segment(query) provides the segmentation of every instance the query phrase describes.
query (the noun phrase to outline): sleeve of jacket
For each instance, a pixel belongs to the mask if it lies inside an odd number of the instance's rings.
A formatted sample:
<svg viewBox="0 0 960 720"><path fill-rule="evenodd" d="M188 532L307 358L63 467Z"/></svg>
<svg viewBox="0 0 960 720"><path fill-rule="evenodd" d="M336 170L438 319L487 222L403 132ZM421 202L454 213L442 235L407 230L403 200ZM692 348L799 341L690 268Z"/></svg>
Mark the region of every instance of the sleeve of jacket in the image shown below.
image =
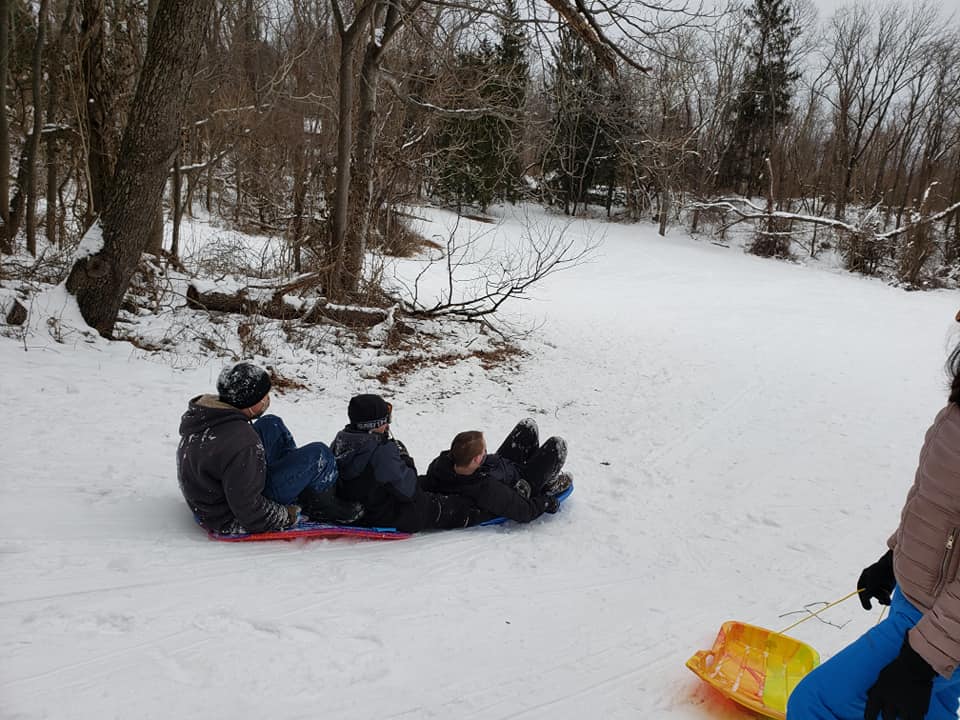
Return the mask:
<svg viewBox="0 0 960 720"><path fill-rule="evenodd" d="M909 490L905 500L901 514L901 525L905 517L911 501L917 492L916 480ZM887 544L888 549L895 549L897 543L899 532L899 526L888 539Z"/></svg>
<svg viewBox="0 0 960 720"><path fill-rule="evenodd" d="M502 516L517 522L530 522L545 512L546 500L543 496L535 496L528 499L519 494L514 488L496 479L492 478L483 483L482 498L476 498L475 502L485 510L497 516Z"/></svg>
<svg viewBox="0 0 960 720"><path fill-rule="evenodd" d="M387 441L377 448L370 460L376 482L384 487L389 493L402 502L412 502L418 490L418 479L416 471L405 462L395 442Z"/></svg>
<svg viewBox="0 0 960 720"><path fill-rule="evenodd" d="M263 496L266 468L264 458L256 447L249 447L238 453L225 468L224 491L227 502L238 521L248 532L265 532L283 529L289 523L289 516L285 507Z"/></svg>
<svg viewBox="0 0 960 720"><path fill-rule="evenodd" d="M955 580L943 590L931 609L923 614L920 620L909 632L909 641L914 650L924 658L938 674L949 679L956 669L960 658L960 580Z"/></svg>

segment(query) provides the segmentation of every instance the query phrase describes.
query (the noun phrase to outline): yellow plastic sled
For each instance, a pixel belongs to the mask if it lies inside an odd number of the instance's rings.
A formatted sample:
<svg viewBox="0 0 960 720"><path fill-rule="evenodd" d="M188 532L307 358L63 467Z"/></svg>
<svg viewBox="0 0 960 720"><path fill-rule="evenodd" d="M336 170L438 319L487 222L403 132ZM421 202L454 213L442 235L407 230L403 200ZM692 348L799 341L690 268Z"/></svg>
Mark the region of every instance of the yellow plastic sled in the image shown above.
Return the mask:
<svg viewBox="0 0 960 720"><path fill-rule="evenodd" d="M766 717L784 720L788 696L802 678L820 663L819 655L811 646L784 635L760 627L729 620L723 624L711 650L698 651L686 662L687 666L704 681L732 700Z"/></svg>

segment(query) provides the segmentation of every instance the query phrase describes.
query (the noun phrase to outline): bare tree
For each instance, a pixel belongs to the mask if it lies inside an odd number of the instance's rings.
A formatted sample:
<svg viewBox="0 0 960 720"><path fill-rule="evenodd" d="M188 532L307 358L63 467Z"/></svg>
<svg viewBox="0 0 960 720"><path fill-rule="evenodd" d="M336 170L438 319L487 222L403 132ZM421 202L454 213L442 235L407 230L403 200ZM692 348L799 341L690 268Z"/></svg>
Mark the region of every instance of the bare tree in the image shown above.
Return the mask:
<svg viewBox="0 0 960 720"><path fill-rule="evenodd" d="M179 145L180 122L197 62L213 0L159 0L145 59L122 143L116 171L101 219L102 247L85 247L89 254L79 256L67 280L67 289L75 295L83 318L104 336L111 335L123 296L149 239L150 226L160 202L168 170Z"/></svg>
<svg viewBox="0 0 960 720"><path fill-rule="evenodd" d="M39 151L43 116L41 102L41 62L47 22L47 11L50 0L41 0L38 8L37 31L32 62L32 74L33 127L27 149L26 198L26 239L28 252L32 255L36 255L36 238L37 172L37 158Z"/></svg>
<svg viewBox="0 0 960 720"><path fill-rule="evenodd" d="M859 4L837 12L833 20L832 52L826 58L828 71L833 80L834 92L825 97L834 109L834 154L838 172L835 196L835 219L842 219L850 198L855 171L880 131L896 98L906 89L922 67L917 61L919 49L927 43L936 20L936 14L929 4L918 4L912 9L893 5L874 12Z"/></svg>
<svg viewBox="0 0 960 720"><path fill-rule="evenodd" d="M12 237L9 232L9 214L10 208L9 185L9 166L10 162L9 147L9 124L6 110L7 106L6 93L8 78L9 30L11 7L11 0L0 0L0 170L0 218L3 223L3 227L0 231L0 253L10 254L13 250L12 243Z"/></svg>

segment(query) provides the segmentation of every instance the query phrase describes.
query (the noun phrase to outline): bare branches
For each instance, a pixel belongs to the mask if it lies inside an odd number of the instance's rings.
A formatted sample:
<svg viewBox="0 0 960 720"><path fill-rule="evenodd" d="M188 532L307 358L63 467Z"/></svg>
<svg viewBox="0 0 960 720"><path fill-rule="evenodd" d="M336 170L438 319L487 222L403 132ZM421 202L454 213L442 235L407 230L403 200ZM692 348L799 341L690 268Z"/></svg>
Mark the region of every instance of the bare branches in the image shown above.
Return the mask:
<svg viewBox="0 0 960 720"><path fill-rule="evenodd" d="M452 107L444 107L418 99L405 92L396 78L383 70L381 77L397 98L410 105L425 110L442 117L467 119L486 117L496 117L508 121L517 120L517 114L508 114L501 108L491 106L466 108Z"/></svg>
<svg viewBox="0 0 960 720"><path fill-rule="evenodd" d="M565 0L547 0L548 4L553 7L568 25L594 53L598 60L611 76L616 76L618 72L617 64L613 56L613 46L602 34L591 14L583 6L582 2L578 0L575 7Z"/></svg>
<svg viewBox="0 0 960 720"><path fill-rule="evenodd" d="M410 284L399 281L405 292L393 298L408 315L423 317L439 317L450 316L470 320L480 320L494 315L508 300L524 298L533 286L555 273L588 262L599 245L599 241L571 233L569 224L561 229L528 223L521 241L512 246L496 248L493 238L494 231L462 237L456 226L449 232L444 253L426 263ZM445 276L444 287L432 302L422 300L422 286L428 274L435 270L442 260Z"/></svg>

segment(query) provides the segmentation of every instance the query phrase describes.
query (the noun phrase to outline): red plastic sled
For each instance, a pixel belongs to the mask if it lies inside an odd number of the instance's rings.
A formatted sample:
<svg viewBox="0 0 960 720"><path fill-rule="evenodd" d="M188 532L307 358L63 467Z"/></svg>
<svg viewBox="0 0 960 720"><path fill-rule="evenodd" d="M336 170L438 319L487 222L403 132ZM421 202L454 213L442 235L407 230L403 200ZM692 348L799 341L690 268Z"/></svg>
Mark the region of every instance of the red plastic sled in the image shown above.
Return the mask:
<svg viewBox="0 0 960 720"><path fill-rule="evenodd" d="M224 534L208 531L208 536L213 540L225 542L242 542L273 541L277 540L290 541L299 539L348 538L375 540L400 540L409 538L412 534L401 532L392 528L371 528L318 523L303 521L293 528L286 530L258 533Z"/></svg>

